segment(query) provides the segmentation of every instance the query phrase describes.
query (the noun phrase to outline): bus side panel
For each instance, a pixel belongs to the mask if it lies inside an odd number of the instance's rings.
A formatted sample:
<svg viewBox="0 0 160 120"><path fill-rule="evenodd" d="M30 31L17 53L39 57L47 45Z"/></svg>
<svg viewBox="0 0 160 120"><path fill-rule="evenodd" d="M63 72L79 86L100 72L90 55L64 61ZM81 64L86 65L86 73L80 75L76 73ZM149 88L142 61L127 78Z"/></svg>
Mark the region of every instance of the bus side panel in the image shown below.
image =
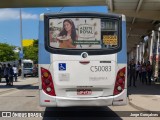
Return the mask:
<svg viewBox="0 0 160 120"><path fill-rule="evenodd" d="M40 29L39 34L39 51L38 56L39 62L38 60L39 64L50 64L50 53L45 50L44 37L44 21L40 21L39 24L39 31Z"/></svg>
<svg viewBox="0 0 160 120"><path fill-rule="evenodd" d="M126 46L126 22L125 17L126 16L122 15L122 49L119 53L118 51L117 58L117 64L118 62L119 69L121 69L125 67L126 67L125 82L125 87L124 92L121 92L124 94L120 94L114 98L113 103L113 105L126 105L127 103L127 55L126 51L127 53ZM122 99L124 100L122 101L118 101L118 100Z"/></svg>
<svg viewBox="0 0 160 120"><path fill-rule="evenodd" d="M42 66L43 64L46 65L50 64L50 53L45 50L44 41L44 22L41 18L39 24L39 38L38 45L39 43L38 47L39 51L38 49L38 57L39 71L38 69L39 73L39 81L40 85L39 83L39 89L43 89L41 87L41 69L40 69ZM45 66L43 66L43 67L47 67Z"/></svg>
<svg viewBox="0 0 160 120"><path fill-rule="evenodd" d="M41 76L41 67L46 68L44 69L48 69L50 64L50 53L45 50L44 37L44 19L43 21L44 15L42 15L40 16L39 27L39 38L38 45L39 43L38 47L39 51L38 49L39 53L38 51L38 56L39 72L39 91L40 89L39 94L40 99L39 103L40 102L39 104L42 106L47 106L45 102L43 101L47 98L44 96L46 96L43 91L42 89ZM52 102L51 104L53 104Z"/></svg>
<svg viewBox="0 0 160 120"><path fill-rule="evenodd" d="M127 87L127 56L126 41L126 22L125 17L126 16L122 15L122 49L119 53L118 51L117 58L118 67L119 65L122 66L118 68L120 69L124 67L126 67L126 79L125 83L126 81L125 88Z"/></svg>
<svg viewBox="0 0 160 120"><path fill-rule="evenodd" d="M127 56L126 43L126 21L123 20L122 23L122 50L119 52L118 53L117 60L118 64L124 64L125 63L126 65L127 61ZM124 17L124 16L123 15L123 17Z"/></svg>

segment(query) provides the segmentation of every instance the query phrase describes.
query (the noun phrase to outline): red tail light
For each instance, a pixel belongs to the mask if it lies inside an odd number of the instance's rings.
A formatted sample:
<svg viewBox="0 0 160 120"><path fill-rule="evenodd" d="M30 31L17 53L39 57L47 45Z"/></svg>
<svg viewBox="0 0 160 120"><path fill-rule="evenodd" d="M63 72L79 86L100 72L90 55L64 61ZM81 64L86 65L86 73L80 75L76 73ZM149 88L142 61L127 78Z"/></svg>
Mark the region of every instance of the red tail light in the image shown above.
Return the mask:
<svg viewBox="0 0 160 120"><path fill-rule="evenodd" d="M56 96L54 88L54 86L51 74L48 70L41 67L41 76L42 84L42 88L46 94L53 96Z"/></svg>
<svg viewBox="0 0 160 120"><path fill-rule="evenodd" d="M126 68L125 67L121 69L120 69L117 74L114 88L114 95L116 95L120 93L124 90L125 84L125 78Z"/></svg>

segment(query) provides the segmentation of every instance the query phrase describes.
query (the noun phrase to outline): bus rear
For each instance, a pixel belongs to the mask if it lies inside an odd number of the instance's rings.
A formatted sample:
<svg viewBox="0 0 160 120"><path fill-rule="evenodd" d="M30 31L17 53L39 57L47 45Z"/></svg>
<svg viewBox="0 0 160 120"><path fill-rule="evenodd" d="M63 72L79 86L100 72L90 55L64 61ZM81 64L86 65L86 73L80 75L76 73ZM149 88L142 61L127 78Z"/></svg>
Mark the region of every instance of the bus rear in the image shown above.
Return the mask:
<svg viewBox="0 0 160 120"><path fill-rule="evenodd" d="M127 92L126 57L126 48L125 19L123 15L117 15L94 13L63 13L59 14L44 14L40 16L40 22L39 45L39 76L40 106L56 106L60 107L69 106L97 106L120 105L125 105L127 102Z"/></svg>

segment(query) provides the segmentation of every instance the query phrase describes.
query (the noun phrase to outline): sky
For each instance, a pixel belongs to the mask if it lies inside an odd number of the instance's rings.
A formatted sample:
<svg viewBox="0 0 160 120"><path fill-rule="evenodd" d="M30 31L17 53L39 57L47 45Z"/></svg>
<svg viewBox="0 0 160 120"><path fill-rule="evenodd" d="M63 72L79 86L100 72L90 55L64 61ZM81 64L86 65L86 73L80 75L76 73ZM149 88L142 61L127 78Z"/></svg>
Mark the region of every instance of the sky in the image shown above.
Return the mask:
<svg viewBox="0 0 160 120"><path fill-rule="evenodd" d="M39 19L39 15L42 13L47 13L51 12L55 13L60 12L98 12L106 13L108 11L106 6L86 6L84 7L52 7L34 8L21 8L22 18L22 39L38 39L38 31ZM20 31L20 8L7 8L3 9L0 9L0 43L5 43L16 46L21 46Z"/></svg>

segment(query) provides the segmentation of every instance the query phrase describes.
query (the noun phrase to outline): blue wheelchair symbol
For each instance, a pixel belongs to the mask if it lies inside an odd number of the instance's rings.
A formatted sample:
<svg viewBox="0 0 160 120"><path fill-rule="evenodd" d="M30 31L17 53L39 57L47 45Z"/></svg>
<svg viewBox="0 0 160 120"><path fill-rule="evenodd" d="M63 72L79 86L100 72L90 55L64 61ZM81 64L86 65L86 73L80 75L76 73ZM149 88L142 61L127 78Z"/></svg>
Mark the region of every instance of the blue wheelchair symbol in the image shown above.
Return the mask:
<svg viewBox="0 0 160 120"><path fill-rule="evenodd" d="M65 71L66 69L66 63L59 63L59 71Z"/></svg>

